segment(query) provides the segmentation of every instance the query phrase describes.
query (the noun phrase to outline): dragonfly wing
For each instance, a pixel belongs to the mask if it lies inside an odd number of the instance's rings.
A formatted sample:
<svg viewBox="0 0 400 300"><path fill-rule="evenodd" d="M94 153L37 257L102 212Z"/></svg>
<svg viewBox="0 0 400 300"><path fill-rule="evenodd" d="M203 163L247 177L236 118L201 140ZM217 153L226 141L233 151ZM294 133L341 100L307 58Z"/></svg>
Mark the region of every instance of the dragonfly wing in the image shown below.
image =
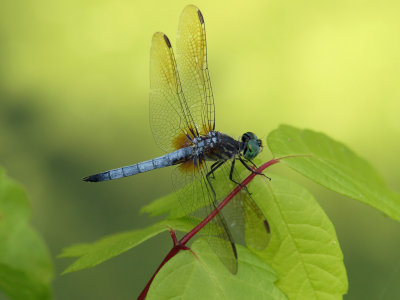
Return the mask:
<svg viewBox="0 0 400 300"><path fill-rule="evenodd" d="M154 138L160 148L167 152L190 145L190 139L215 129L214 102L210 79L207 62L206 38L204 20L200 10L192 5L188 5L182 12L178 29L177 42L177 60L176 62L169 39L163 33L154 33L152 41L150 63L150 122Z"/></svg>
<svg viewBox="0 0 400 300"><path fill-rule="evenodd" d="M207 55L206 36L204 20L202 14L198 8L193 5L187 5L181 14L177 37L177 60L178 68L184 92L189 109L199 132L206 133L215 128L215 119L214 102L207 61Z"/></svg>
<svg viewBox="0 0 400 300"><path fill-rule="evenodd" d="M183 93L171 44L167 36L162 33L158 32L153 35L150 54L150 122L154 138L158 146L166 152L170 152L186 145L177 144L176 138L180 136L184 137L188 134L194 136L190 130L194 125L185 101L185 97Z"/></svg>
<svg viewBox="0 0 400 300"><path fill-rule="evenodd" d="M193 226L196 226L216 208L216 203L212 192L205 176L208 168L204 161L200 167L193 167L192 169L182 172L181 167L177 167L172 174L172 179L174 188L177 192L178 197L185 213L193 219ZM198 234L206 236L210 246L231 273L236 274L237 270L237 254L234 242L222 212L219 212Z"/></svg>
<svg viewBox="0 0 400 300"><path fill-rule="evenodd" d="M222 210L227 221L229 227L233 233L236 241L243 240L247 246L257 250L265 249L268 244L270 237L270 232L269 225L263 213L251 195L251 183L248 187L248 192L242 189ZM219 200L223 199L236 187L236 183L232 182L229 178L231 167L231 163L229 160L215 172L213 180L211 176L211 182L215 187ZM241 182L249 173L240 165L236 164L233 173L233 179L238 182ZM240 177L239 173L245 175Z"/></svg>
<svg viewBox="0 0 400 300"><path fill-rule="evenodd" d="M244 229L246 245L254 249L258 250L262 250L266 248L269 242L270 238L270 229L269 225L262 212L256 203L252 198L250 194L246 193L245 199L243 201L244 210L245 218L245 225Z"/></svg>
<svg viewBox="0 0 400 300"><path fill-rule="evenodd" d="M233 240L245 242L250 248L257 250L265 249L268 244L270 237L270 232L268 223L261 210L248 192L243 189L227 204L217 216L212 219L212 223L201 230L200 234L208 236L208 240L211 247L223 263L232 273L236 273L237 268L236 251ZM187 168L183 165L176 168L173 173L173 183L184 211L189 216L194 217L194 226L198 225L204 218L208 216L211 212L237 185L229 179L231 168L231 162L229 160L214 172L214 176L210 176L210 180L216 194L216 199L207 181L206 176L209 169L208 162L203 162L199 167ZM243 179L239 175L243 169L240 165L236 165L233 174L234 179L239 182ZM249 172L243 171L245 177ZM249 188L251 193L251 185Z"/></svg>

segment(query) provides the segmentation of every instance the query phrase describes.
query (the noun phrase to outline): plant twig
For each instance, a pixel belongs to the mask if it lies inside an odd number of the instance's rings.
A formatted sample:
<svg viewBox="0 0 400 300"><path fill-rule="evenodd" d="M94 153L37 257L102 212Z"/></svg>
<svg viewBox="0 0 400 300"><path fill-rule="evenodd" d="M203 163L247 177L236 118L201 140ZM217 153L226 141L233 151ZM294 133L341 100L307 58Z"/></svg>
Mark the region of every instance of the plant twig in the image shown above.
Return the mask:
<svg viewBox="0 0 400 300"><path fill-rule="evenodd" d="M263 171L267 168L279 162L280 160L298 156L292 155L294 156L287 156L279 158L273 159L265 163L258 168L245 179L242 181L241 185L237 185L232 191L224 200L220 202L218 206L203 220L180 240L178 242L175 233L175 231L171 229L170 232L173 242L173 247L161 263L137 299L140 300L144 300L146 296L151 284L155 277L163 266L173 257L181 250L191 250L186 245L194 236L216 216L230 201L234 197L246 186L254 179L254 177ZM300 156L307 156L305 155L297 155Z"/></svg>

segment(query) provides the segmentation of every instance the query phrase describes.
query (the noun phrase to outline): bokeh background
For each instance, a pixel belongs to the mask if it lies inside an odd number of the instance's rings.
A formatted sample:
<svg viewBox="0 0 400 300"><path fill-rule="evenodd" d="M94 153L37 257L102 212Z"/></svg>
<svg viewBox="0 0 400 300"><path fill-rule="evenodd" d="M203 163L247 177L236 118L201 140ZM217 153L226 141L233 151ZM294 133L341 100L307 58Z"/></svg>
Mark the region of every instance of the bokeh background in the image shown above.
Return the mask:
<svg viewBox="0 0 400 300"><path fill-rule="evenodd" d="M169 170L161 170L118 181L101 184L88 184L79 180L85 175L148 159L162 154L153 141L148 121L149 55L151 36L156 31L163 31L174 41L180 14L187 1L150 1L2 0L0 4L0 164L27 189L33 208L33 223L47 242L55 262L56 273L60 274L71 261L55 258L62 248L75 243L93 241L105 235L146 226L155 221L138 213L141 206L171 191ZM324 132L347 145L374 165L394 190L400 191L399 173L400 117L400 2L395 0L221 1L199 1L195 3L202 11L206 22L210 71L216 102L217 128L234 136L250 130L265 138L271 130L283 123ZM271 171L285 174L308 187L318 199L335 225L342 248L351 288L345 299L396 299L400 294L400 225L369 207L321 188L282 166L274 166ZM131 299L136 297L172 245L166 233L151 240L133 250L94 268L62 276L57 275L53 283L55 299Z"/></svg>

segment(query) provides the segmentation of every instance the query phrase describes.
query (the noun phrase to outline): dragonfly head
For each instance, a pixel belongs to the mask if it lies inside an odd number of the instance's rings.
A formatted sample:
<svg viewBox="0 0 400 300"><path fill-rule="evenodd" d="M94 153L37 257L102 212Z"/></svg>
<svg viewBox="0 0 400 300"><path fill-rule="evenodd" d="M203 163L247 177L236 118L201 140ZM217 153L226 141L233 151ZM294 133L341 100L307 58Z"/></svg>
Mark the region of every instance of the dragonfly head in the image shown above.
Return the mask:
<svg viewBox="0 0 400 300"><path fill-rule="evenodd" d="M243 155L246 159L251 160L255 158L262 150L262 141L259 139L257 137L254 133L250 132L246 132L246 133L242 135L242 141L241 150L243 153Z"/></svg>

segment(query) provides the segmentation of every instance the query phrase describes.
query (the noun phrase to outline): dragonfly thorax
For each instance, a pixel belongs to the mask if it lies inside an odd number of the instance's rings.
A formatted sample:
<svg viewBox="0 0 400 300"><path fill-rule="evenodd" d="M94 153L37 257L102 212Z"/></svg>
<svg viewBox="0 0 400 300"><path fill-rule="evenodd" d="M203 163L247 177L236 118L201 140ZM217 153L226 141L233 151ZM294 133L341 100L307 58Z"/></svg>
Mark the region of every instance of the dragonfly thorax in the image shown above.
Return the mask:
<svg viewBox="0 0 400 300"><path fill-rule="evenodd" d="M197 157L201 157L207 160L215 160L213 161L222 160L227 160L232 158L239 153L240 149L240 142L237 141L229 136L219 132L215 131L211 131L206 135L197 137L193 139L194 149L194 153Z"/></svg>

